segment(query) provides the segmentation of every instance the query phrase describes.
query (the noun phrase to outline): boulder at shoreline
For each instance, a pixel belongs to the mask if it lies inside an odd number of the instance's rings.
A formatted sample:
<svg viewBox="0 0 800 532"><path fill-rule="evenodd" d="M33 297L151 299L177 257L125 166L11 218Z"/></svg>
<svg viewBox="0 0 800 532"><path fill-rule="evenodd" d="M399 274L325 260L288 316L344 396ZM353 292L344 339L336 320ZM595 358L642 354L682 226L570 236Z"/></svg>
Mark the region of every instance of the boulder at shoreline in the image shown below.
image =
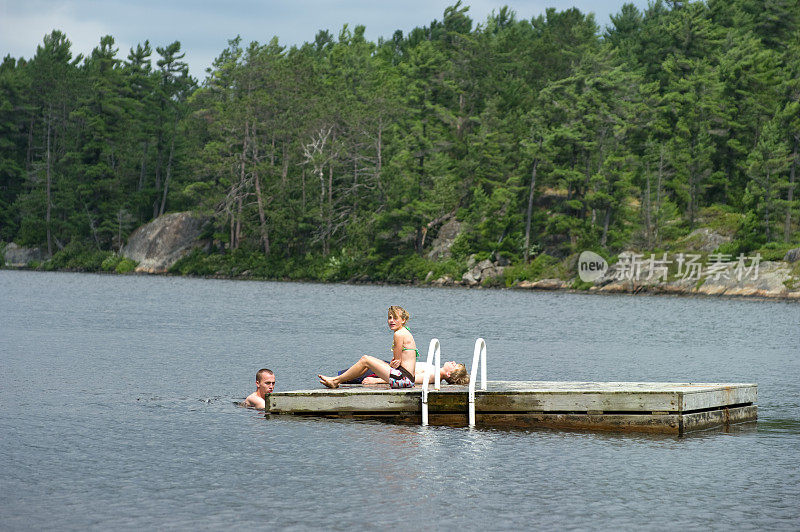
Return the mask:
<svg viewBox="0 0 800 532"><path fill-rule="evenodd" d="M25 268L32 262L40 262L48 258L46 253L39 248L28 248L22 247L13 242L7 244L3 252L3 259L6 267L17 268Z"/></svg>
<svg viewBox="0 0 800 532"><path fill-rule="evenodd" d="M147 224L136 229L130 236L127 244L121 251L122 255L139 263L135 271L145 273L166 273L172 265L194 248L203 245L199 238L206 220L188 212L166 214Z"/></svg>
<svg viewBox="0 0 800 532"><path fill-rule="evenodd" d="M465 272L462 277L462 283L467 286L475 286L488 279L499 277L503 274L504 269L505 268L494 263L487 259L471 266L469 271Z"/></svg>

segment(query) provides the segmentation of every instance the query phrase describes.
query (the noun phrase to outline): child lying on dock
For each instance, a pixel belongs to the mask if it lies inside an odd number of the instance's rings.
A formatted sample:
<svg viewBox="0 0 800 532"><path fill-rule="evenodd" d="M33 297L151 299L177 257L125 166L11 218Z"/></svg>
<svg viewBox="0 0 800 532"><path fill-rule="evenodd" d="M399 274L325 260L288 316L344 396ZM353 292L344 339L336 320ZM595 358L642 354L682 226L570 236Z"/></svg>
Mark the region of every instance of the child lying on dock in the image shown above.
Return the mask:
<svg viewBox="0 0 800 532"><path fill-rule="evenodd" d="M469 384L469 377L465 365L452 361L444 363L439 370L440 379L450 384L463 385ZM363 375L345 382L339 382L339 384L356 384L371 385L384 384L387 382L376 375L372 370L367 370ZM422 385L426 369L430 366L429 379L430 384L435 384L435 375L433 365L425 362L417 362L415 369L415 385ZM345 374L346 370L339 371L339 375Z"/></svg>

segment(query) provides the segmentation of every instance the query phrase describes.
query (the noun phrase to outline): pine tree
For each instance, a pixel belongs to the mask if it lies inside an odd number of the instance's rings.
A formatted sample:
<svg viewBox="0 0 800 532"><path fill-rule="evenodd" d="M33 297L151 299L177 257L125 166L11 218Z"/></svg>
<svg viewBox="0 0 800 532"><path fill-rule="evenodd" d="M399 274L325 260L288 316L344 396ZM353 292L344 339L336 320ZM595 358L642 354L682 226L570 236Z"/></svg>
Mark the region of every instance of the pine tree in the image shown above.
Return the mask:
<svg viewBox="0 0 800 532"><path fill-rule="evenodd" d="M756 200L757 209L762 217L765 237L768 242L772 240L774 236L773 226L778 217L778 209L782 203L779 196L780 191L787 188L788 182L786 174L790 161L789 150L785 142L781 139L778 120L770 120L762 130L756 147L748 157L748 174L751 180L748 186L749 191ZM784 202L783 207L788 207Z"/></svg>
<svg viewBox="0 0 800 532"><path fill-rule="evenodd" d="M88 58L82 68L89 90L85 92L71 116L80 140L70 155L74 162L70 166L70 173L75 184L76 201L80 210L72 215L76 218L76 224L86 226L78 233L89 234L99 250L112 247L112 239L119 234L117 215L124 206L126 196L123 181L123 166L125 135L128 126L123 89L121 62L116 56L113 36L104 36ZM116 248L121 247L121 242L116 242Z"/></svg>
<svg viewBox="0 0 800 532"><path fill-rule="evenodd" d="M126 158L127 164L126 170L129 174L132 181L128 189L130 199L128 205L129 214L140 223L151 218L150 200L145 193L149 173L152 169L153 147L155 143L155 129L156 125L154 116L156 79L152 69L151 61L152 49L148 40L130 50L123 67L124 92L125 106L128 118L126 139L124 147L128 153Z"/></svg>
<svg viewBox="0 0 800 532"><path fill-rule="evenodd" d="M37 52L26 68L33 93L30 98L31 114L26 125L28 139L26 165L30 192L20 198L21 223L20 236L23 243L35 243L46 242L48 255L52 255L55 244L60 248L75 234L64 218L76 210L72 184L65 180L65 157L71 138L68 134L70 123L70 114L74 107L79 85L79 72L77 66L83 58L79 55L73 59L70 41L60 31L54 31L44 37L44 43L37 47Z"/></svg>
<svg viewBox="0 0 800 532"><path fill-rule="evenodd" d="M26 84L27 80L23 73L25 65L23 61L19 62L7 55L0 66L0 241L11 241L19 229L18 209L12 207L23 189L25 161L24 157L25 151L24 121L25 109L25 100L30 91Z"/></svg>
<svg viewBox="0 0 800 532"><path fill-rule="evenodd" d="M157 52L161 57L157 62L159 73L159 82L157 88L158 108L156 134L156 155L153 212L153 218L164 214L173 171L175 167L175 154L179 133L178 124L186 111L185 104L187 97L194 85L194 80L188 75L188 65L182 60L186 54L180 52L181 47L180 42L176 41L165 47L156 47Z"/></svg>

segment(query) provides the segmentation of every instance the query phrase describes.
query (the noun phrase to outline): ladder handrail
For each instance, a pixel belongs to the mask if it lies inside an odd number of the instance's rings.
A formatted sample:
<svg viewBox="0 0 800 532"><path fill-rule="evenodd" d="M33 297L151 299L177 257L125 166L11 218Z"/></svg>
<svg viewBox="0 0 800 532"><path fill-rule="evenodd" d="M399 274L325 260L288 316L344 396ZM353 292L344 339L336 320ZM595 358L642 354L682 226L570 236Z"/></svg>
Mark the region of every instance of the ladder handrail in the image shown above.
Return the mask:
<svg viewBox="0 0 800 532"><path fill-rule="evenodd" d="M487 384L486 349L486 341L482 338L478 338L475 343L474 351L470 374L468 407L469 409L469 427L475 426L475 384L477 376L478 365L481 365L481 390L487 390Z"/></svg>
<svg viewBox="0 0 800 532"><path fill-rule="evenodd" d="M422 401L422 426L428 426L428 403L430 372L432 368L435 372L435 389L440 391L440 366L441 346L438 339L433 338L430 343L427 358L427 362L423 378Z"/></svg>

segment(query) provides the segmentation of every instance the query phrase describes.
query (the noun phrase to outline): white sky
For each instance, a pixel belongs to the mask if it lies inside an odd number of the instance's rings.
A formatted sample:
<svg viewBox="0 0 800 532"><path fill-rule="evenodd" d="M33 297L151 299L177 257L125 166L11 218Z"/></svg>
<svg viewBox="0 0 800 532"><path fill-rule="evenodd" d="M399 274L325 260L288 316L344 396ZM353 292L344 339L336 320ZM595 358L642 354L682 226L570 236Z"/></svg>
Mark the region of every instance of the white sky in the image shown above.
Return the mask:
<svg viewBox="0 0 800 532"><path fill-rule="evenodd" d="M397 28L406 34L415 27L429 25L433 19L441 20L445 8L454 4L456 0L195 0L0 0L0 56L31 58L45 35L56 29L62 30L73 44L73 55L90 53L104 35L112 34L119 49L117 58L125 59L130 48L149 39L152 47L165 46L176 40L180 41L192 75L201 80L205 78L205 70L227 45L229 39L241 34L244 44L254 41L265 43L276 35L282 45L298 45L313 40L318 30L327 29L336 37L344 24L366 26L366 38L376 42L380 36L389 39ZM469 15L475 23L482 23L491 12L506 4L516 13L518 19L528 19L543 13L548 6L560 11L575 6L584 13L593 12L601 28L610 22L609 16L619 12L625 0L466 0L461 3L470 6ZM628 0L644 10L647 0Z"/></svg>

